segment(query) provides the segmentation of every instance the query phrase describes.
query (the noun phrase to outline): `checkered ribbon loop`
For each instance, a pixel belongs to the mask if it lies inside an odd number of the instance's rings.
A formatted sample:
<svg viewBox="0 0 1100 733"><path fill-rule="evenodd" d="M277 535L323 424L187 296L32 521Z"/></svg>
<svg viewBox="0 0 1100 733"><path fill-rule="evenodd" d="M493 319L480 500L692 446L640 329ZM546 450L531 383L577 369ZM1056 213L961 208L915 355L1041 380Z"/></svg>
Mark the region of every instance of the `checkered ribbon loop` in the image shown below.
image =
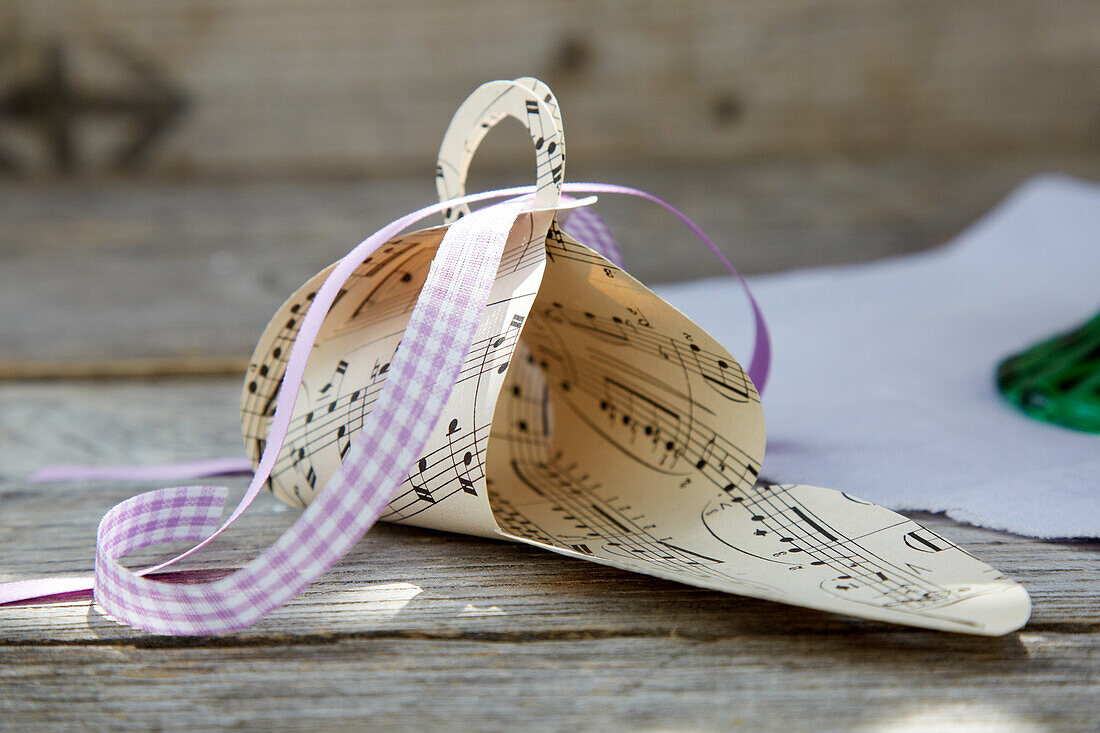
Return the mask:
<svg viewBox="0 0 1100 733"><path fill-rule="evenodd" d="M201 539L213 530L224 503L225 491L208 487L183 487L146 493L120 504L105 517L99 529L95 573L95 598L105 612L125 623L156 633L187 635L217 633L246 627L292 598L338 561L371 527L420 454L447 401L482 314L510 230L522 212L522 203L507 203L483 209L453 224L445 235L415 307L381 395L340 468L298 520L273 545L246 566L212 583L179 584L156 581L123 567L117 559L128 552L162 542ZM306 314L317 322L295 342L292 353L309 355L320 321L336 293L329 283L344 280L337 268ZM286 424L277 418L290 414L301 376L284 381L276 413L268 453L277 453L285 438ZM252 484L261 483L270 472L263 459ZM357 263L370 254L344 259Z"/></svg>
<svg viewBox="0 0 1100 733"><path fill-rule="evenodd" d="M185 635L210 634L246 627L293 597L340 559L375 521L419 454L448 397L481 316L506 239L517 218L531 216L522 209L537 189L531 186L479 193L431 205L394 221L358 245L335 265L304 317L287 364L265 448L248 489L229 517L217 526L228 490L211 486L180 487L148 492L119 504L102 519L97 539L94 577L57 577L0 583L0 604L92 589L102 609L121 621L152 632ZM274 545L247 566L210 584L164 583L149 577L200 550L227 529L261 492L284 445L306 363L327 312L351 273L385 242L429 216L459 205L504 198L509 202L478 210L451 225L441 244L378 403L339 470L294 525ZM762 313L739 273L700 228L674 207L652 194L613 183L564 184L566 194L624 194L654 202L685 224L721 260L745 290L754 315L757 339L748 374L762 392L770 366L770 344ZM231 459L178 466L105 468L67 467L40 472L39 480L144 480L172 475L201 476L239 469L240 460ZM584 208L563 212L564 226L610 260L621 261L615 243L602 220ZM191 550L156 566L132 572L118 561L124 555L162 542L199 541Z"/></svg>

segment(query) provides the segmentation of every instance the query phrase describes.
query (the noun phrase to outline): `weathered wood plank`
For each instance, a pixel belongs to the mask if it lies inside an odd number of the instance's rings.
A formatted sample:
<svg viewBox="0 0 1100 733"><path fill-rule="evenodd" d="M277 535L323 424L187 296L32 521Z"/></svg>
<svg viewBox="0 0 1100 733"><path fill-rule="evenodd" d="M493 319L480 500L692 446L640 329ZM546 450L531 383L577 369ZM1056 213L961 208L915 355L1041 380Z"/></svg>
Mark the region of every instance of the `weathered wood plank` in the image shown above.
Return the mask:
<svg viewBox="0 0 1100 733"><path fill-rule="evenodd" d="M0 182L0 312L11 314L0 331L0 377L236 373L272 312L300 283L394 217L431 201L434 195L426 162L424 177L342 182L173 184L125 181L28 186ZM937 245L982 214L1027 176L1053 167L1100 180L1100 156L1076 158L1008 159L946 163L906 161L863 163L829 160L696 167L639 165L572 171L572 180L609 180L635 185L666 197L697 220L746 273L870 259ZM636 201L605 197L598 206L621 241L629 270L649 284L719 274L721 266L664 212ZM489 177L471 188L526 181L521 170L512 178Z"/></svg>
<svg viewBox="0 0 1100 733"><path fill-rule="evenodd" d="M665 638L611 638L568 641L446 641L407 639L335 639L325 643L229 647L204 644L175 648L137 648L127 645L0 648L0 703L6 725L26 727L48 723L76 728L155 728L209 730L235 727L306 730L357 728L419 730L439 725L445 730L829 730L1095 730L1100 718L1095 702L1100 647L1092 636L1026 632L1008 639L980 639L919 633L848 635L824 633L737 636L702 642L673 634Z"/></svg>
<svg viewBox="0 0 1100 733"><path fill-rule="evenodd" d="M638 4L622 1L490 0L476 4L281 0L262 4L85 0L76 4L8 0L0 6L6 54L0 80L5 86L48 81L53 48L60 43L73 90L103 99L135 92L135 67L151 67L158 81L176 90L186 102L159 144L138 160L153 170L198 173L255 170L327 171L429 164L452 111L475 86L490 79L533 74L550 83L563 103L571 156L577 161L604 159L704 160L795 151L799 154L1028 149L1097 150L1095 100L1100 94L1100 6L1090 0L958 0L738 2L715 0ZM77 159L108 160L129 132L124 106L104 101L101 123L84 117L73 135ZM37 170L48 169L56 154L30 120L3 128L7 155Z"/></svg>
<svg viewBox="0 0 1100 733"><path fill-rule="evenodd" d="M336 567L299 599L234 638L241 643L280 635L295 638L336 635L454 638L571 638L614 635L664 636L673 634L700 639L793 633L912 633L904 629L696 589L568 559L528 547L390 525L379 525ZM18 480L22 473L50 458L108 463L232 454L239 446L234 420L236 382L167 382L162 383L69 385L7 385L0 388L0 463L4 474L0 497L4 521L0 531L3 580L88 571L96 522L112 504L149 486L119 485L27 485ZM1028 631L1100 634L1100 542L1042 542L955 524L941 517L922 515L920 520L1026 584L1036 605ZM147 637L92 613L88 599L41 608L28 606L0 608L0 643L124 643ZM222 538L189 567L219 568L240 565L272 542L297 514L265 495L226 538Z"/></svg>
<svg viewBox="0 0 1100 733"><path fill-rule="evenodd" d="M247 630L228 637L226 643L258 643L268 637L307 639L316 637L347 636L376 638L569 639L610 636L681 636L702 640L747 636L809 633L894 635L914 633L908 629L692 588L560 557L534 548L380 524L337 566L301 596ZM1100 634L1097 543L1062 545L1007 537L989 531L959 527L942 518L920 514L918 520L1021 581L1032 595L1034 610L1027 632ZM88 571L98 513L109 509L91 506L76 517L64 498L51 497L45 512L27 515L27 505L5 488L5 513L18 512L22 526L8 529L3 535L5 580ZM149 636L102 618L84 598L45 606L0 607L0 644L140 643ZM294 518L265 499L229 536L185 567L210 569L241 565L271 543ZM126 497L126 492L104 492L115 501ZM181 640L161 640L158 644L187 644Z"/></svg>

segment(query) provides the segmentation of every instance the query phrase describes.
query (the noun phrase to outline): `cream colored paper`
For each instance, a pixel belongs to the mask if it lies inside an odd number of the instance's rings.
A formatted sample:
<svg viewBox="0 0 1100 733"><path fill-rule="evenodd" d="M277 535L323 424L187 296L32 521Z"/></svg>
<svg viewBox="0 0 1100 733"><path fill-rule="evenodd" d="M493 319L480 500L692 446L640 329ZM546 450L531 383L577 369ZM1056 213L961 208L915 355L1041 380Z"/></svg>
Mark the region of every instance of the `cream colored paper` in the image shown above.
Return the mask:
<svg viewBox="0 0 1100 733"><path fill-rule="evenodd" d="M523 542L575 557L712 589L904 624L975 634L1003 634L1024 624L1031 607L1024 588L932 532L888 510L836 491L803 485L774 486L758 482L766 435L759 395L737 361L713 338L615 265L552 226L546 238L534 214L530 227L517 227L509 241L482 322L440 423L382 519ZM357 269L329 314L308 366L287 439L269 483L278 498L304 507L336 469L379 391L445 226L396 238ZM556 99L535 79L482 86L463 106L445 138L436 175L442 197L461 195L470 159L487 130L507 114L526 123L536 147L541 206L554 206L565 157ZM242 399L242 430L254 462L260 454L295 327L328 270L313 277L280 308L255 349Z"/></svg>

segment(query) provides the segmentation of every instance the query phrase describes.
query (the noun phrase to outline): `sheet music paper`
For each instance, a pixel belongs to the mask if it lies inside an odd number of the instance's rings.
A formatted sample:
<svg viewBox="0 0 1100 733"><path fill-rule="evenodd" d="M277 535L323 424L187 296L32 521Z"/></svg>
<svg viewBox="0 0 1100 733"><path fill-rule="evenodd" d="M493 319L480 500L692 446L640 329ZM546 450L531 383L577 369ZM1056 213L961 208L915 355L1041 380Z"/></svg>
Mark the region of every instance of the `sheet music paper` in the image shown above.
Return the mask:
<svg viewBox="0 0 1100 733"><path fill-rule="evenodd" d="M1100 185L1059 176L1029 179L986 215L943 247L881 261L751 277L755 294L766 310L777 355L765 402L771 442L763 474L783 481L806 478L857 493L892 509L943 512L956 520L1033 537L1100 537L1100 437L1029 419L1005 401L995 387L995 366L1005 357L1088 319L1100 306ZM733 283L727 278L659 286L659 294L686 312L737 352L744 335L737 327L751 316L729 292ZM822 384L848 384L847 390L819 389Z"/></svg>
<svg viewBox="0 0 1100 733"><path fill-rule="evenodd" d="M532 544L562 554L711 589L910 625L976 634L999 635L1023 625L1031 607L1022 587L933 532L893 512L837 491L798 484L772 485L758 481L766 443L760 396L736 359L709 334L614 264L553 226L546 237L517 228L508 242L489 303L451 398L429 444L381 518L391 521ZM276 497L305 506L337 467L387 377L387 370L445 227L436 227L397 238L357 269L326 318L293 412L289 436L269 482ZM242 431L253 462L262 451L286 357L298 323L327 270L313 277L279 309L256 346L242 396ZM447 135L441 157L441 176L456 194L482 132L467 137ZM541 176L561 177L545 153L547 128L534 135ZM492 99L466 127L502 117Z"/></svg>

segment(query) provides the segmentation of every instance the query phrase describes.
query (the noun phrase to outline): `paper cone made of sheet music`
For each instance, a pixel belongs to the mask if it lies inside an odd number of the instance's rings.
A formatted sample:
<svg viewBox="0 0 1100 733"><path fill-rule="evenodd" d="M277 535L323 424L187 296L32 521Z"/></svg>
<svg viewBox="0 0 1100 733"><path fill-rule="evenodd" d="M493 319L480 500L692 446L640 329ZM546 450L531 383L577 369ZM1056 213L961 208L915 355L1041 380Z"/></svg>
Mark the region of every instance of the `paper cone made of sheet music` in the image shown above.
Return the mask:
<svg viewBox="0 0 1100 733"><path fill-rule="evenodd" d="M531 544L569 556L711 589L902 624L992 636L1020 628L1029 616L1030 602L1022 587L933 532L889 510L840 492L806 485L772 485L758 480L765 447L765 426L758 391L737 360L701 328L601 254L569 235L554 221L546 233L512 231L474 341L429 444L382 515L384 520ZM329 313L310 358L285 442L269 484L276 497L295 505L306 506L339 466L386 381L389 367L447 224L394 238L358 267ZM471 157L489 128L505 116L516 117L532 132L540 178L556 197L564 167L564 143L556 100L539 81L523 79L484 85L459 109L441 148L436 182L444 199L462 194ZM267 326L252 356L242 398L242 430L253 462L260 457L295 330L328 270L315 275L285 302ZM448 222L466 212L457 206Z"/></svg>

